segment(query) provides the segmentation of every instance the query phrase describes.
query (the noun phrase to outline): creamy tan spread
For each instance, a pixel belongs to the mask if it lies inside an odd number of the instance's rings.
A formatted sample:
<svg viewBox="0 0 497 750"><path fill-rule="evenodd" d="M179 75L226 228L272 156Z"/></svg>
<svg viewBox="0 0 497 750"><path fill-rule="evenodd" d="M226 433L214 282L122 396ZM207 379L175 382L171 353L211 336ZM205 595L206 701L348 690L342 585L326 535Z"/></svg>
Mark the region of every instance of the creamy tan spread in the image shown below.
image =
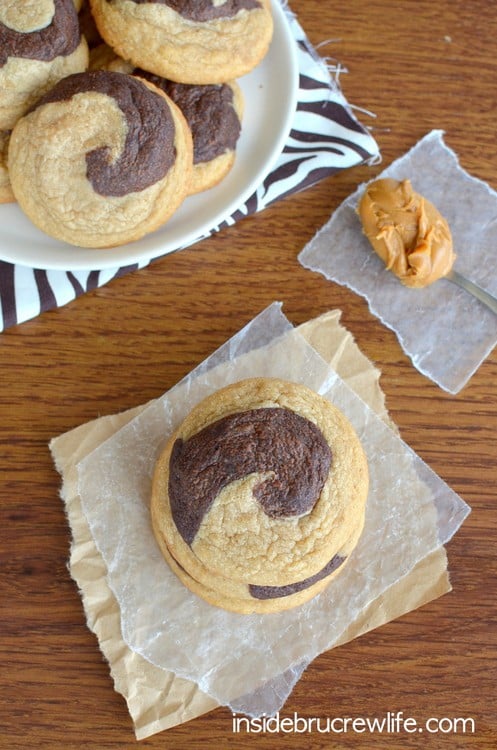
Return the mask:
<svg viewBox="0 0 497 750"><path fill-rule="evenodd" d="M409 180L379 179L369 184L360 201L358 209L364 232L376 252L384 262L387 269L393 272L406 285L412 287L424 287L449 273L455 260L451 233L447 222L432 203L414 191Z"/></svg>

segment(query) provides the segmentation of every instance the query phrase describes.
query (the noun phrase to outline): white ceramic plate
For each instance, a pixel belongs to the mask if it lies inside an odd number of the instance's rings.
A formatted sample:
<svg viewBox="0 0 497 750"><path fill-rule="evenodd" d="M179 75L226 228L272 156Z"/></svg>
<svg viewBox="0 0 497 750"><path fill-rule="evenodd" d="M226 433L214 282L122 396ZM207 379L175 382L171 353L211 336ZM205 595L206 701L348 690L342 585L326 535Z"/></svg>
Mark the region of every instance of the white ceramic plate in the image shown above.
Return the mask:
<svg viewBox="0 0 497 750"><path fill-rule="evenodd" d="M141 240L114 248L104 249L78 248L50 238L32 225L17 204L0 205L0 259L36 268L71 270L95 270L118 267L152 259L192 243L227 218L250 197L268 173L282 150L295 112L298 87L298 70L296 48L285 14L278 0L273 0L274 36L266 57L254 71L238 80L244 94L245 110L242 131L237 147L236 162L228 176L218 185L204 193L187 198L179 209L163 227Z"/></svg>

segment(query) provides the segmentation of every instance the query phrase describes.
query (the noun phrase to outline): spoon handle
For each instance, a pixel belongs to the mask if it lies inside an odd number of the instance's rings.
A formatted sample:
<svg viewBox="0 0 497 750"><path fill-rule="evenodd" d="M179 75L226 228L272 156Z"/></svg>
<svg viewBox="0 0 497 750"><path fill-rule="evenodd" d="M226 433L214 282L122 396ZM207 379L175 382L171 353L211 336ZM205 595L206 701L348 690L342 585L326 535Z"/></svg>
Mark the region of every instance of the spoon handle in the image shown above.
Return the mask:
<svg viewBox="0 0 497 750"><path fill-rule="evenodd" d="M454 270L452 270L445 278L459 286L471 294L490 309L494 313L497 315L497 298Z"/></svg>

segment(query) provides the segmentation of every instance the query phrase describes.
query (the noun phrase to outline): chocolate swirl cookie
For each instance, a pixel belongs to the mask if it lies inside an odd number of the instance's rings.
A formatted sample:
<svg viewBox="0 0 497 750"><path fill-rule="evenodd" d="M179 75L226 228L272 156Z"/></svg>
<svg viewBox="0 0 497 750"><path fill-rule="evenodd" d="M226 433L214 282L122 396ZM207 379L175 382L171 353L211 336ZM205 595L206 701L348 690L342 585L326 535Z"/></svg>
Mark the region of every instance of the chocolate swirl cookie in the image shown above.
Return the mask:
<svg viewBox="0 0 497 750"><path fill-rule="evenodd" d="M193 591L211 603L240 613L277 611L301 604L322 590L339 571L355 547L363 527L368 484L367 463L360 443L348 420L330 402L303 386L275 379L256 378L239 382L217 392L195 407L169 441L156 464L151 506L153 528L162 553L178 577Z"/></svg>
<svg viewBox="0 0 497 750"><path fill-rule="evenodd" d="M199 85L177 83L135 68L133 74L145 77L159 87L176 103L183 113L192 132L194 169L189 193L193 194L209 189L220 182L230 171L235 161L236 149L241 130L241 124L243 112L243 98L240 87L234 80L228 83Z"/></svg>
<svg viewBox="0 0 497 750"><path fill-rule="evenodd" d="M107 247L135 240L163 224L178 207L187 194L192 170L192 144L190 131L181 112L165 94L150 83L125 74L103 71L94 71L68 76L37 102L31 111L18 121L11 135L8 157L12 189L21 207L36 225L52 237L83 247Z"/></svg>
<svg viewBox="0 0 497 750"><path fill-rule="evenodd" d="M76 10L73 0L39 0L22 3L9 1L0 4L0 130L9 130L43 93L50 89L57 81L72 73L84 71L88 64L88 49L86 41L81 34Z"/></svg>
<svg viewBox="0 0 497 750"><path fill-rule="evenodd" d="M223 83L248 73L262 60L268 50L273 31L273 23L270 0L228 0L223 3L205 0L90 0L93 14L101 36L122 58L130 61L136 66L168 79L182 83L200 84Z"/></svg>
<svg viewBox="0 0 497 750"><path fill-rule="evenodd" d="M139 68L117 56L108 45L102 44L92 50L90 56L90 69L123 72L144 78L163 90L180 108L191 130L193 142L193 170L189 193L193 194L209 189L221 181L230 171L235 161L237 143L241 132L241 124L243 113L243 96L240 88L235 81L229 83L200 85L177 83Z"/></svg>
<svg viewBox="0 0 497 750"><path fill-rule="evenodd" d="M152 3L162 4L169 7L186 19L195 22L205 22L223 18L229 19L234 17L242 10L251 10L261 7L261 0L227 0L217 4L211 0L131 0L137 4Z"/></svg>

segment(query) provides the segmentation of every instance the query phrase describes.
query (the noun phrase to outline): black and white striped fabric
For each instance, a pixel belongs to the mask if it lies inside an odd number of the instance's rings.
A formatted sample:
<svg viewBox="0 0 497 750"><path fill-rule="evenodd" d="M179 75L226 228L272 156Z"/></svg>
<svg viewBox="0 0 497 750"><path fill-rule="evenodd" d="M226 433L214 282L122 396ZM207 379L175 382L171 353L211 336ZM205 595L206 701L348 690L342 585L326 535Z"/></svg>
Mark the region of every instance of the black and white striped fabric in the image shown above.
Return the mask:
<svg viewBox="0 0 497 750"><path fill-rule="evenodd" d="M321 58L307 38L296 17L287 6L285 11L298 46L299 66L299 85L298 104L290 133L281 156L270 173L252 196L231 217L211 232L222 230L248 215L262 210L283 197L302 190L329 175L362 163L373 163L379 160L379 150L373 137L354 115L339 87L338 79L325 59ZM30 319L49 309L62 306L88 291L104 285L111 280L144 267L154 261L148 261L125 267L95 271L70 271L34 269L0 260L0 331Z"/></svg>

